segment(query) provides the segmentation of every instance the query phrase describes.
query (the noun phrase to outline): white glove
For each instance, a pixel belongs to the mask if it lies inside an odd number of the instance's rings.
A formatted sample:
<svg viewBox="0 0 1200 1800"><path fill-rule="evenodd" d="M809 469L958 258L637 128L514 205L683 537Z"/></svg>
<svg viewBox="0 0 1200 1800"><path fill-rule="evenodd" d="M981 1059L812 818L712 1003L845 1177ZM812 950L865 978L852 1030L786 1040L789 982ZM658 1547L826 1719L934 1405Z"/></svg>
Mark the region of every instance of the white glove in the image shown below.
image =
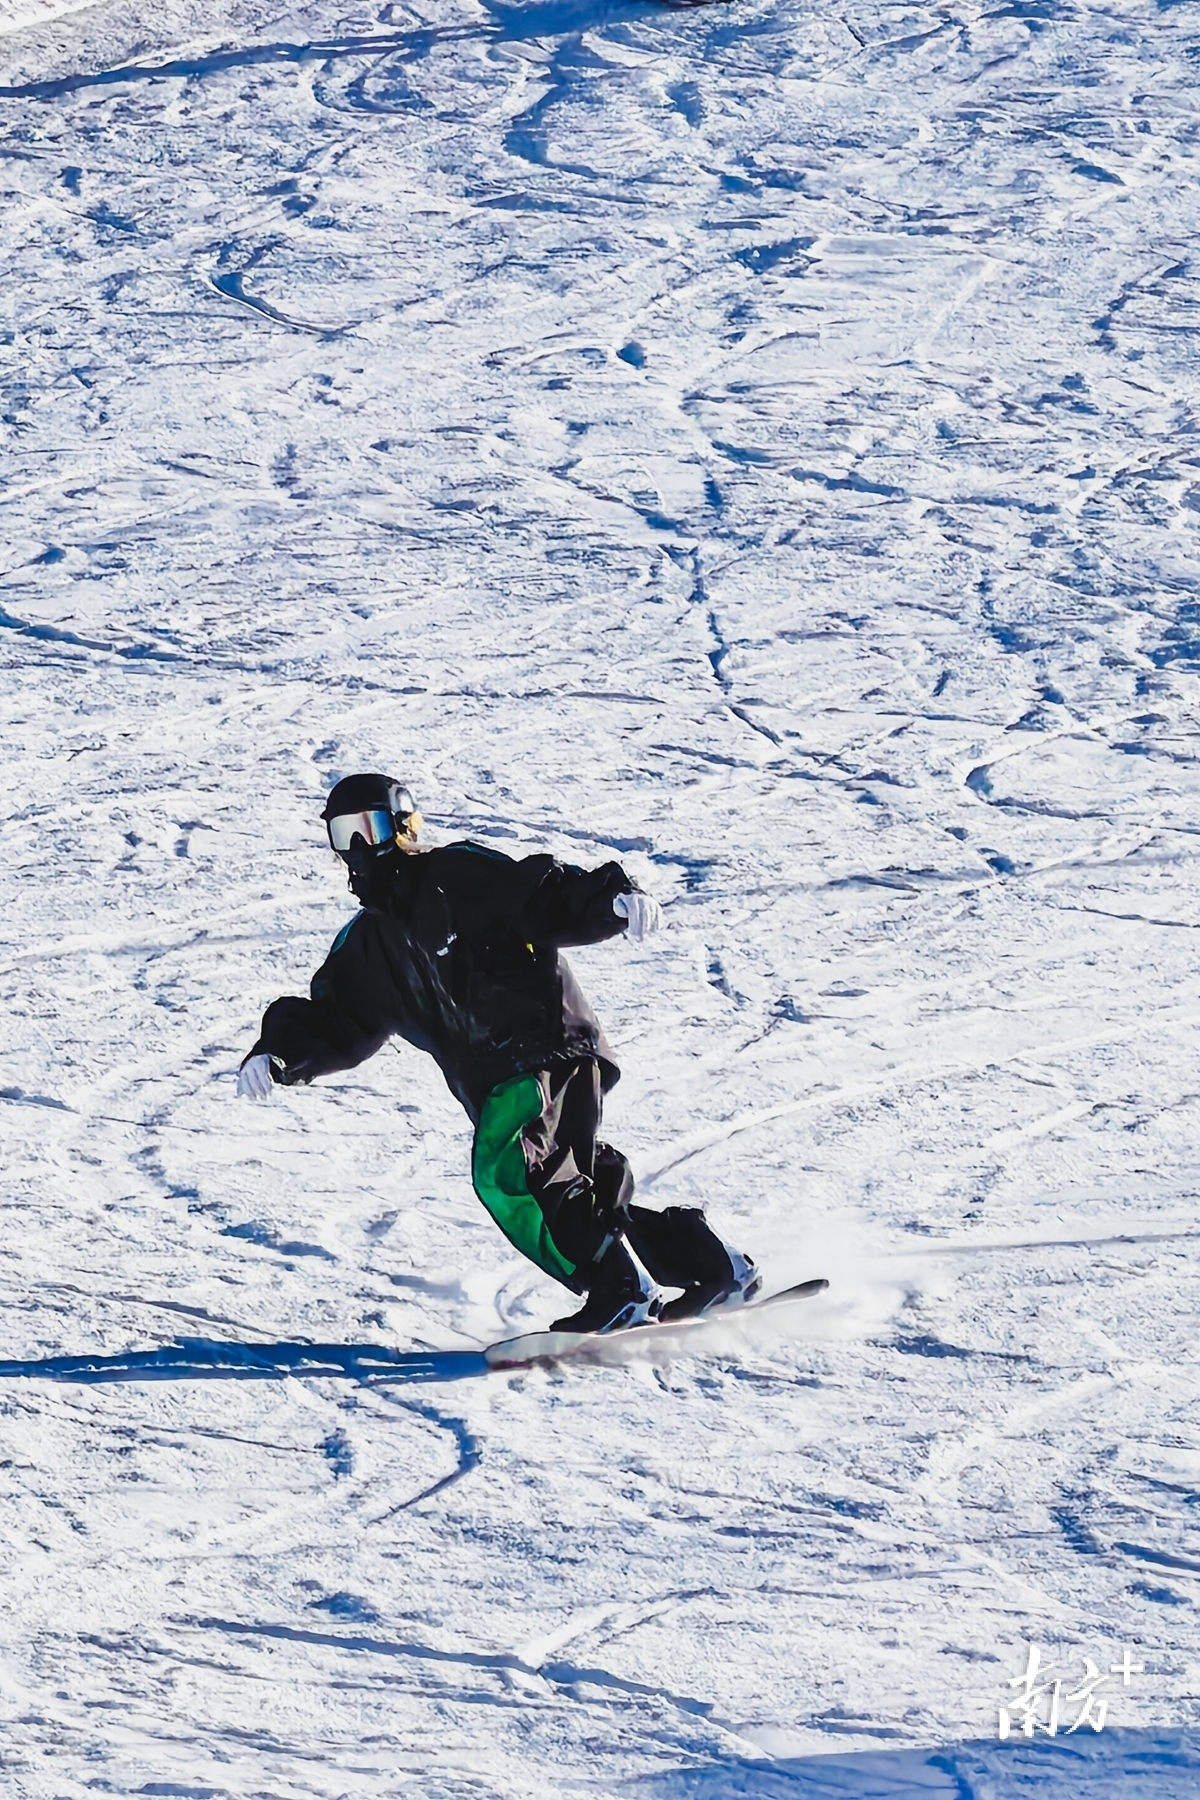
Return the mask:
<svg viewBox="0 0 1200 1800"><path fill-rule="evenodd" d="M273 1100L275 1085L271 1072L272 1057L267 1054L259 1054L250 1058L239 1071L236 1092L238 1097L261 1101Z"/></svg>
<svg viewBox="0 0 1200 1800"><path fill-rule="evenodd" d="M627 936L638 943L647 935L660 929L662 922L662 911L656 900L651 896L636 889L629 893L616 895L613 901L613 910L616 915L627 919Z"/></svg>

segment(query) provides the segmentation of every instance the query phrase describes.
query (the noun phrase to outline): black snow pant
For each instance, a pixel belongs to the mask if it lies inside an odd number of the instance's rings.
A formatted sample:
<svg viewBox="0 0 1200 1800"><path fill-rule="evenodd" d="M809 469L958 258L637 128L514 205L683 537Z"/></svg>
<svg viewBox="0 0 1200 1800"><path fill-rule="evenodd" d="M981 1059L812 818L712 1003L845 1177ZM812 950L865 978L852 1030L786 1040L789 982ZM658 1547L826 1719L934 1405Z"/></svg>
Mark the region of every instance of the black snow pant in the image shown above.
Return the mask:
<svg viewBox="0 0 1200 1800"><path fill-rule="evenodd" d="M600 1072L596 1060L584 1057L516 1077L492 1090L481 1111L473 1151L473 1180L479 1198L514 1246L575 1293L588 1292L598 1264L615 1237L623 1236L655 1281L680 1288L708 1280L729 1267L725 1251L696 1208L673 1207L657 1213L632 1204L633 1176L625 1155L597 1137L602 1111Z"/></svg>

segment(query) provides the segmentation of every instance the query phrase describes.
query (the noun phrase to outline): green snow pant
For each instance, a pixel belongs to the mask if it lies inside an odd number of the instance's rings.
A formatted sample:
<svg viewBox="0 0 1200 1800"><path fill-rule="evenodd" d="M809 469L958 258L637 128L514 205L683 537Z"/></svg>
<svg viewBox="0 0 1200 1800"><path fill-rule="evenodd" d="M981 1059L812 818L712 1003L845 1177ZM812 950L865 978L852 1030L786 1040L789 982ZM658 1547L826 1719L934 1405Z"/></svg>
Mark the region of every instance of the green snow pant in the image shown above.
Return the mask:
<svg viewBox="0 0 1200 1800"><path fill-rule="evenodd" d="M485 1100L476 1129L472 1161L473 1184L478 1197L510 1242L536 1265L576 1293L586 1293L593 1266L621 1227L634 1184L627 1160L612 1147L595 1141L601 1113L600 1074L595 1060L583 1059L515 1077L495 1087Z"/></svg>

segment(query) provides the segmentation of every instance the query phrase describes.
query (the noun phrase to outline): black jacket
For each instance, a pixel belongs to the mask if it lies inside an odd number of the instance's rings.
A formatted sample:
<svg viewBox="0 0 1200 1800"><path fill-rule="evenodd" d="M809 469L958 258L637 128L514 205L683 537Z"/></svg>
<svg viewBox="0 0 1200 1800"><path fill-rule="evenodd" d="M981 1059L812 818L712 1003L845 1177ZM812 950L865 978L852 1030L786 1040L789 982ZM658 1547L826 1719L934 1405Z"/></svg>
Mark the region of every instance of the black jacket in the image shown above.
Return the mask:
<svg viewBox="0 0 1200 1800"><path fill-rule="evenodd" d="M514 1075L579 1055L597 1058L605 1091L619 1078L610 1048L558 947L599 942L626 929L611 902L634 886L616 862L589 872L543 855L517 861L478 844L463 842L426 852L386 855L352 883L365 908L344 927L311 983L311 998L283 997L268 1006L252 1056L263 1052L281 1060L274 1078L288 1085L356 1066L395 1034L435 1056L452 1090L475 1120L490 1089Z"/></svg>

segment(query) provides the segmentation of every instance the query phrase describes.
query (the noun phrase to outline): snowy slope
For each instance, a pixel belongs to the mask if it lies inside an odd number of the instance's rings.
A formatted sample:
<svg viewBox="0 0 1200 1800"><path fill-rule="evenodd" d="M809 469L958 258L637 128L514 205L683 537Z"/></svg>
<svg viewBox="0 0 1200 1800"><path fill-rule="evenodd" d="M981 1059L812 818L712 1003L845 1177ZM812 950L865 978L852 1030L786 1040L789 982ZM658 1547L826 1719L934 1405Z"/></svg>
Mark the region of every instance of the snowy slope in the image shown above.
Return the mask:
<svg viewBox="0 0 1200 1800"><path fill-rule="evenodd" d="M50 23L58 19L83 10L91 0L50 0L0 0L0 35L6 35L33 26Z"/></svg>
<svg viewBox="0 0 1200 1800"><path fill-rule="evenodd" d="M6 1627L0 1649L3 1791L19 1796L655 1796L1190 1796L1198 1790L1197 1427L1197 674L1200 669L1196 16L1189 6L735 4L688 9L585 0L381 9L118 4L5 37L2 89L3 676L0 1503ZM468 1126L432 1068L405 1050L260 1110L233 1100L234 1073L270 997L300 990L350 906L315 817L330 781L358 766L393 768L414 786L433 834L625 865L666 904L664 936L573 957L625 1066L607 1121L655 1203L698 1201L781 1282L824 1273L834 1286L790 1326L660 1366L632 1348L599 1367L485 1377L479 1347L554 1316L558 1294L499 1240L468 1188ZM1033 1642L1073 1673L1135 1653L1102 1733L999 1744L996 1715Z"/></svg>

